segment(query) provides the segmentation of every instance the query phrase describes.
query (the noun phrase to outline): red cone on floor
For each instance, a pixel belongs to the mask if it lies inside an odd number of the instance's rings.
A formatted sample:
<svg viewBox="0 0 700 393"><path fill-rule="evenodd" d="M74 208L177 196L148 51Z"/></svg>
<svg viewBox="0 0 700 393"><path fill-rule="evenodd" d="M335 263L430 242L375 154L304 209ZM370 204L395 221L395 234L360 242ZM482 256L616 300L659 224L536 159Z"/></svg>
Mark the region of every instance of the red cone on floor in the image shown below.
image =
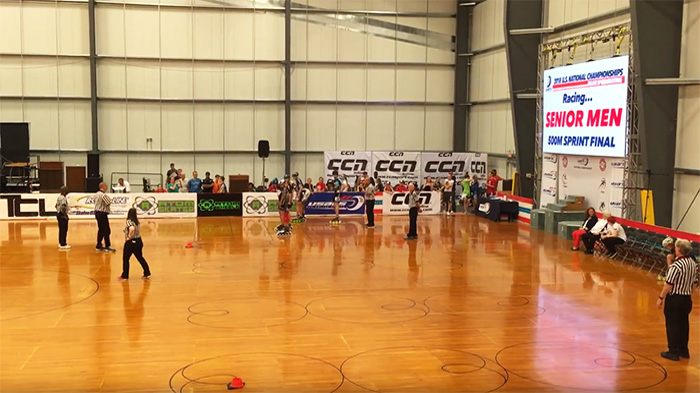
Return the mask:
<svg viewBox="0 0 700 393"><path fill-rule="evenodd" d="M193 244L191 242L187 242L189 243L186 243L186 248L193 248Z"/></svg>
<svg viewBox="0 0 700 393"><path fill-rule="evenodd" d="M244 387L245 385L241 378L235 377L234 377L231 382L228 383L227 386L229 390L239 389Z"/></svg>

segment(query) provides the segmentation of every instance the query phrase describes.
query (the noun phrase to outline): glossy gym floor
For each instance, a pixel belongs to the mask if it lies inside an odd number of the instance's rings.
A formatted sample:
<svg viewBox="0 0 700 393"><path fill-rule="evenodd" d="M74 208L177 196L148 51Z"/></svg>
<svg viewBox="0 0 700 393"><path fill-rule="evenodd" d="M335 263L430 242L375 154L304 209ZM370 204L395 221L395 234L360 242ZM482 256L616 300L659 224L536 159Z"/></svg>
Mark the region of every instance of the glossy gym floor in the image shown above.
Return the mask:
<svg viewBox="0 0 700 393"><path fill-rule="evenodd" d="M154 272L151 281L142 281L140 265L132 258L130 280L124 284L115 279L121 272L122 220L111 219L115 255L94 252L95 221L71 220L69 236L70 251L58 251L56 221L0 222L0 392L223 392L234 375L246 382L244 392L320 392L655 391L700 391L700 301L696 290L691 318L691 359L672 362L658 356L665 347L664 317L654 303L660 290L655 276L608 259L571 252L569 242L516 223L496 223L470 216L419 216L419 240L405 243L408 217L379 217L375 230L364 230L362 218L345 218L339 227L329 226L327 218L313 218L296 227L291 238L278 239L274 234L275 220L231 218L143 220L144 254Z"/></svg>

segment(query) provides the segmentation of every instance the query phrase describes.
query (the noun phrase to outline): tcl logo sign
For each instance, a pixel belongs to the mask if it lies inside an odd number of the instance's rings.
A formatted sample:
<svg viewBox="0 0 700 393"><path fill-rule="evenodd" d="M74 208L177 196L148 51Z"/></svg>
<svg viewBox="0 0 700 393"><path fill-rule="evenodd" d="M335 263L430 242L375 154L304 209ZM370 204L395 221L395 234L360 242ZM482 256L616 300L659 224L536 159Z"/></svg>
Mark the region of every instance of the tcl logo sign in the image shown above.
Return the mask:
<svg viewBox="0 0 700 393"><path fill-rule="evenodd" d="M375 169L377 171L403 172L415 172L417 167L417 162L410 160L402 161L404 160L394 160L390 161L386 160L381 160L377 162Z"/></svg>
<svg viewBox="0 0 700 393"><path fill-rule="evenodd" d="M47 212L45 208L45 199L23 198L20 196L1 196L0 198L7 200L7 217L42 217L55 216L57 212ZM25 205L38 206L38 211L23 211L23 206L27 206ZM35 206L34 210L36 210Z"/></svg>
<svg viewBox="0 0 700 393"><path fill-rule="evenodd" d="M471 164L470 168L470 172L477 174L486 174L486 164L485 162L473 161Z"/></svg>
<svg viewBox="0 0 700 393"><path fill-rule="evenodd" d="M333 159L329 161L327 168L328 170L351 171L365 171L369 164L368 160L360 159Z"/></svg>
<svg viewBox="0 0 700 393"><path fill-rule="evenodd" d="M425 164L425 172L430 173L435 173L442 172L440 173L455 172L459 173L463 172L466 166L466 163L462 161L430 161Z"/></svg>
<svg viewBox="0 0 700 393"><path fill-rule="evenodd" d="M392 195L391 204L394 205L409 205L409 193L395 193ZM419 193L419 203L422 205L428 205L432 198L432 194L429 192Z"/></svg>

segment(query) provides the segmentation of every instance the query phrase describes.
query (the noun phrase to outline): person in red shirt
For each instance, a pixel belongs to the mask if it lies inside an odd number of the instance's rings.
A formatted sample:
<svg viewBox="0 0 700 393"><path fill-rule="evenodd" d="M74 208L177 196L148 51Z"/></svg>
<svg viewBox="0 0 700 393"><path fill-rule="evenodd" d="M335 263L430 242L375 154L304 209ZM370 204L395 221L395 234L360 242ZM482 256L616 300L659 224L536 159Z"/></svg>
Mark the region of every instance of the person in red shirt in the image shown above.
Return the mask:
<svg viewBox="0 0 700 393"><path fill-rule="evenodd" d="M158 184L156 189L153 191L156 193L164 193L168 192L162 187L162 184Z"/></svg>
<svg viewBox="0 0 700 393"><path fill-rule="evenodd" d="M404 181L401 181L394 189L395 192L407 192L408 190L408 188L406 186Z"/></svg>
<svg viewBox="0 0 700 393"><path fill-rule="evenodd" d="M316 187L315 185L317 191L322 192L326 191L326 186L323 177L319 177L319 180L317 184L316 182Z"/></svg>
<svg viewBox="0 0 700 393"><path fill-rule="evenodd" d="M503 180L504 179L497 175L497 172L494 168L490 173L488 178L487 181L487 187L486 194L488 195L492 195L496 194L497 189L499 181Z"/></svg>

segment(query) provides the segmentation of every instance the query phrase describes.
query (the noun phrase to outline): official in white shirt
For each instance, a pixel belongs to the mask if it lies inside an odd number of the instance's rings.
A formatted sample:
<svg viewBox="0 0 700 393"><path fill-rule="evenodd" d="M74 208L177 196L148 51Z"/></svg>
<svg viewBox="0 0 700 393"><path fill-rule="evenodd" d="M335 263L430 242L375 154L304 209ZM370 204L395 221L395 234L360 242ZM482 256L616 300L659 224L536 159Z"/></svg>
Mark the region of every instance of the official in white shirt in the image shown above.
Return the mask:
<svg viewBox="0 0 700 393"><path fill-rule="evenodd" d="M122 178L118 178L118 183L117 185L113 187L114 192L121 193L129 193L131 192L130 183Z"/></svg>
<svg viewBox="0 0 700 393"><path fill-rule="evenodd" d="M608 224L607 231L601 235L601 239L607 250L607 255L610 256L614 255L616 252L616 246L624 243L627 239L626 234L623 227L617 222L615 217L609 217L607 220Z"/></svg>
<svg viewBox="0 0 700 393"><path fill-rule="evenodd" d="M581 241L584 247L584 252L587 254L593 254L594 245L601 238L602 234L606 233L609 226L607 219L611 216L609 212L604 212L602 219L598 221L594 227L587 233L581 236Z"/></svg>

